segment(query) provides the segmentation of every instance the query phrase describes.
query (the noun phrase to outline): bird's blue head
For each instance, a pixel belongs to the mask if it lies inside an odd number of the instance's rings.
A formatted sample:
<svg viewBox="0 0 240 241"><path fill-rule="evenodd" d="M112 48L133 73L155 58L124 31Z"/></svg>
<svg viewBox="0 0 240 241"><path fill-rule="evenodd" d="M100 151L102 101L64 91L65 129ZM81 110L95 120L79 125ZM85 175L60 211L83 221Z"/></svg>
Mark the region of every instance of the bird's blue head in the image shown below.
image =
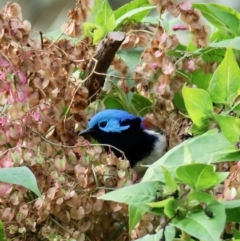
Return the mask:
<svg viewBox="0 0 240 241"><path fill-rule="evenodd" d="M92 118L89 123L89 130L93 129L97 127L101 130L105 132L115 132L119 133L123 131L128 129L130 126L130 124L127 124L127 120L128 121L140 120L141 119L123 110L109 109L108 109L106 110L101 111L94 116Z"/></svg>

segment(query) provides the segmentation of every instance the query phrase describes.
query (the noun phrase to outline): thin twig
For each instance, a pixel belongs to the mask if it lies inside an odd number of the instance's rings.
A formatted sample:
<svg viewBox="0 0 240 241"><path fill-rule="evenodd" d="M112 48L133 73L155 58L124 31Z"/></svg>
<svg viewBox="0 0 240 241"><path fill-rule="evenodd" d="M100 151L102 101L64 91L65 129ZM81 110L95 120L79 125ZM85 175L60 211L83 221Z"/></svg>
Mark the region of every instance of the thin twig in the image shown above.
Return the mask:
<svg viewBox="0 0 240 241"><path fill-rule="evenodd" d="M127 160L126 156L125 156L124 152L117 148L111 145L105 144L90 144L90 143L83 145L79 145L71 146L55 143L49 140L39 133L33 130L28 126L26 124L26 127L34 133L38 135L39 135L39 137L48 143L53 145L55 146L69 148L83 147L90 146L102 146L115 149L116 150L121 153L125 160Z"/></svg>

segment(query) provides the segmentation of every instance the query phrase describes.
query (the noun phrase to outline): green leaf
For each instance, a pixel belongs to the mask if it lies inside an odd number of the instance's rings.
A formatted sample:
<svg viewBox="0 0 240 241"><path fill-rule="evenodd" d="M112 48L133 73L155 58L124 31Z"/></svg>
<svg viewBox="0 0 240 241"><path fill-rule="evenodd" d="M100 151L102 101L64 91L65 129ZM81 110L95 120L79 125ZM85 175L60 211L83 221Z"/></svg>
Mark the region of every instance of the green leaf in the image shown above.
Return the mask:
<svg viewBox="0 0 240 241"><path fill-rule="evenodd" d="M203 209L196 212L188 212L187 216L183 219L178 221L176 220L172 225L200 240L204 240L219 241L221 233L223 232L226 219L225 211L223 205L216 201L213 196L203 192L196 192L190 195L190 200L197 200L198 202L202 202L207 204L206 210L213 212L213 218L208 217L205 213Z"/></svg>
<svg viewBox="0 0 240 241"><path fill-rule="evenodd" d="M209 44L210 47L221 48L225 48L232 47L233 49L240 50L240 44L239 46L240 37L234 37L236 38L226 39L228 40L223 40L218 42L214 42Z"/></svg>
<svg viewBox="0 0 240 241"><path fill-rule="evenodd" d="M217 29L226 35L232 34L230 35L235 36L239 36L240 32L240 27L239 29L240 23L240 14L235 10L229 7L218 4L208 3L204 4L204 3L201 4L193 4L194 7L200 10L205 18L216 27L219 28Z"/></svg>
<svg viewBox="0 0 240 241"><path fill-rule="evenodd" d="M229 176L229 172L217 172L216 174L218 177L218 183L215 185L218 185L224 181L225 181L228 176Z"/></svg>
<svg viewBox="0 0 240 241"><path fill-rule="evenodd" d="M151 5L148 0L134 0L120 7L116 10L114 12L115 18L118 19L125 14L131 11L132 10L137 9L144 6L151 6ZM136 19L136 21L141 21L142 19ZM145 17L144 15L143 19L144 17Z"/></svg>
<svg viewBox="0 0 240 241"><path fill-rule="evenodd" d="M124 106L122 104L120 100L117 96L108 96L108 94L104 100L103 99L104 105L105 105L107 109L117 109L124 110Z"/></svg>
<svg viewBox="0 0 240 241"><path fill-rule="evenodd" d="M211 100L209 95L207 91L201 89L193 88L189 88L185 86L184 85L182 92L186 108L191 118L195 125L200 126L204 126L208 125L207 120L209 118L210 118L213 112L213 108Z"/></svg>
<svg viewBox="0 0 240 241"><path fill-rule="evenodd" d="M178 92L176 92L174 96L173 103L175 108L177 109L182 113L187 114L186 108L184 102L182 95Z"/></svg>
<svg viewBox="0 0 240 241"><path fill-rule="evenodd" d="M108 193L102 196L98 197L100 199L113 201L123 203L130 205L131 205L144 211L150 211L150 207L145 203L148 203L154 201L156 192L158 190L159 186L159 182L146 182L144 183L139 183L134 185L128 186L122 188Z"/></svg>
<svg viewBox="0 0 240 241"><path fill-rule="evenodd" d="M220 48L212 48L208 47L199 52L202 52L202 59L206 62L212 63L213 62L221 63L223 61L226 51L226 49ZM210 77L213 75L209 73L205 75L207 78L210 74ZM210 79L211 78L207 79L209 85L210 80ZM202 81L205 82L204 78Z"/></svg>
<svg viewBox="0 0 240 241"><path fill-rule="evenodd" d="M68 118L69 118L71 114L70 115L70 111L68 107L64 106L63 108L62 106L62 110L61 117L66 116Z"/></svg>
<svg viewBox="0 0 240 241"><path fill-rule="evenodd" d="M162 237L163 233L163 229L160 230L160 231L155 234L151 235L147 235L142 238L135 240L136 241L159 241ZM176 232L175 228L171 226L167 226L165 230L165 241L173 241L175 236Z"/></svg>
<svg viewBox="0 0 240 241"><path fill-rule="evenodd" d="M116 26L114 14L112 13L108 19L107 20L106 24L104 25L104 29L106 34L111 31L114 30Z"/></svg>
<svg viewBox="0 0 240 241"><path fill-rule="evenodd" d="M20 185L30 190L40 197L42 195L41 194L38 188L35 176L33 174L28 167L13 167L11 168L1 168L0 171L0 181L3 182L7 183Z"/></svg>
<svg viewBox="0 0 240 241"><path fill-rule="evenodd" d="M134 93L132 97L132 104L135 108L138 111L139 115L143 116L147 114L148 112L149 114L149 108L153 106L153 104L150 100L143 96L139 94L135 93Z"/></svg>
<svg viewBox="0 0 240 241"><path fill-rule="evenodd" d="M210 43L222 41L228 39L232 37L230 36L226 36L225 34L218 30L215 30L210 37Z"/></svg>
<svg viewBox="0 0 240 241"><path fill-rule="evenodd" d="M211 130L199 136L187 140L168 151L165 155L151 165L147 170L141 182L157 181L165 182L163 171L160 167L163 166L169 170L173 174L178 167L182 165L186 162L186 156L190 157L196 163L203 163L207 164L233 160L240 160L240 155L239 150L236 149L234 145L229 142L225 137L223 133L219 133L215 130ZM188 163L192 160L190 160L186 163ZM186 153L186 149L188 150Z"/></svg>
<svg viewBox="0 0 240 241"><path fill-rule="evenodd" d="M173 199L173 197L170 197L161 201L147 203L147 205L148 205L153 208L164 208L167 204L169 201Z"/></svg>
<svg viewBox="0 0 240 241"><path fill-rule="evenodd" d="M169 192L175 192L178 188L173 176L166 168L162 166L161 168L162 168L164 175L166 187L167 188Z"/></svg>
<svg viewBox="0 0 240 241"><path fill-rule="evenodd" d="M172 217L176 216L177 209L179 208L179 200L177 200L173 198L172 198L168 201L170 202L167 202L164 208L164 214L169 218L174 218ZM174 220L175 222L175 217Z"/></svg>
<svg viewBox="0 0 240 241"><path fill-rule="evenodd" d="M114 12L115 18L117 21L117 22L119 25L126 19L132 20L137 22L141 22L142 19L147 16L151 9L145 9L142 7L150 6L152 7L148 0L134 0L122 6L116 10ZM135 12L133 10L139 10Z"/></svg>
<svg viewBox="0 0 240 241"><path fill-rule="evenodd" d="M198 126L193 123L194 124L190 127L189 132L195 134L195 135L199 135L207 131L208 131L208 125L206 121L206 124L201 126Z"/></svg>
<svg viewBox="0 0 240 241"><path fill-rule="evenodd" d="M209 126L206 121L206 124L201 126L198 126L193 123L194 124L190 127L189 132L195 135L200 135L205 132L208 131L209 128L207 127Z"/></svg>
<svg viewBox="0 0 240 241"><path fill-rule="evenodd" d="M240 115L240 102L238 102L240 101L236 102L232 108L232 111L236 113L238 118Z"/></svg>
<svg viewBox="0 0 240 241"><path fill-rule="evenodd" d="M235 117L229 116L225 116L217 114L213 114L213 116L215 120L219 125L221 129L225 136L230 142L235 143L239 141L240 133L240 119Z"/></svg>
<svg viewBox="0 0 240 241"><path fill-rule="evenodd" d="M227 209L225 210L227 218L227 222L240 222L240 207L236 207L238 208Z"/></svg>
<svg viewBox="0 0 240 241"><path fill-rule="evenodd" d="M114 17L114 15L113 11L107 0L95 0L95 3L93 8L92 9L92 14L90 22L96 23L98 25L102 27L106 26L104 25L107 24L108 24L109 19L112 19L112 14ZM115 20L115 17L114 18Z"/></svg>
<svg viewBox="0 0 240 241"><path fill-rule="evenodd" d="M232 228L232 232L235 239L240 239L240 232L234 228Z"/></svg>
<svg viewBox="0 0 240 241"><path fill-rule="evenodd" d="M145 7L140 7L127 12L121 16L117 19L116 20L116 25L118 26L122 24L125 20L129 19L138 21L138 19L140 19L142 20L151 10L155 8L155 6L143 6Z"/></svg>
<svg viewBox="0 0 240 241"><path fill-rule="evenodd" d="M146 212L145 211L138 208L134 206L130 205L128 210L129 216L129 232L131 232L139 221L140 221Z"/></svg>
<svg viewBox="0 0 240 241"><path fill-rule="evenodd" d="M125 94L121 88L116 84L114 82L110 81L111 85L115 88L114 89L118 95L118 96L121 101L122 105L124 105L124 109L136 115L139 115L138 111L135 108L132 104L132 97L131 93Z"/></svg>
<svg viewBox="0 0 240 241"><path fill-rule="evenodd" d="M212 76L213 75L209 73L205 73L200 69L198 70L197 70L193 72L191 77L192 83L193 84L195 84L198 88L206 90L208 89L209 83Z"/></svg>
<svg viewBox="0 0 240 241"><path fill-rule="evenodd" d="M210 95L213 102L216 103L224 104L228 106L232 105L233 102L240 92L240 71L237 63L234 56L233 52L231 48L228 48L225 55L224 59L215 72L210 82L208 90Z"/></svg>
<svg viewBox="0 0 240 241"><path fill-rule="evenodd" d="M177 178L183 182L183 183L188 185L192 188L196 190L198 190L207 189L215 186L219 181L218 177L215 172L214 170L214 166L210 165L202 164L191 164L187 165L178 167L176 171Z"/></svg>
<svg viewBox="0 0 240 241"><path fill-rule="evenodd" d="M93 32L93 44L94 44L100 40L105 36L106 32L105 33L104 29L95 29Z"/></svg>
<svg viewBox="0 0 240 241"><path fill-rule="evenodd" d="M115 29L116 26L114 13L113 13L112 9L107 0L95 0L95 3L93 8L92 9L92 14L91 18L88 22L84 23L84 35L87 36L93 36L93 43L95 43L100 40L109 32Z"/></svg>
<svg viewBox="0 0 240 241"><path fill-rule="evenodd" d="M111 85L113 86L113 90L107 94L105 98L103 99L104 105L108 108L121 109L126 110L139 116L143 116L149 113L149 108L152 107L153 103L147 98L139 94L135 93L127 93L129 94L124 93L122 89L116 84L111 80L108 80Z"/></svg>
<svg viewBox="0 0 240 241"><path fill-rule="evenodd" d="M3 241L5 236L4 227L2 222L0 219L0 240Z"/></svg>
<svg viewBox="0 0 240 241"><path fill-rule="evenodd" d="M184 145L184 156L183 163L184 165L189 164L191 164L192 163L194 159L192 154L188 146L189 145Z"/></svg>
<svg viewBox="0 0 240 241"><path fill-rule="evenodd" d="M211 204L212 202L216 200L215 197L205 192L201 191L195 191L191 192L188 196L187 199L189 203L194 202L198 204L205 203L207 205Z"/></svg>
<svg viewBox="0 0 240 241"><path fill-rule="evenodd" d="M225 209L229 209L240 208L240 200L232 200L230 201L223 201L221 202Z"/></svg>
<svg viewBox="0 0 240 241"><path fill-rule="evenodd" d="M84 36L88 36L92 37L95 30L98 29L98 25L94 23L89 22L85 22L84 24L83 22L84 34L83 32Z"/></svg>

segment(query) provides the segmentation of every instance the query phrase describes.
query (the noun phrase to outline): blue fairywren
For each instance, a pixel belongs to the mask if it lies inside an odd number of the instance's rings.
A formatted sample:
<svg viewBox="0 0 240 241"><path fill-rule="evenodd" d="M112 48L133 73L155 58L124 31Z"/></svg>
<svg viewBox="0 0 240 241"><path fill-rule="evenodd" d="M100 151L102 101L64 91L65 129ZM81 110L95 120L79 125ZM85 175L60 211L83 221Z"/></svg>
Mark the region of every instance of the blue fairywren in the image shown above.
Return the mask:
<svg viewBox="0 0 240 241"><path fill-rule="evenodd" d="M141 118L122 110L108 109L100 112L93 116L89 123L89 128L79 133L79 135L83 136L88 134L97 140L99 143L113 146L125 153L126 158L130 161L131 167L133 167L137 164L150 164L157 160L165 153L167 146L167 139L165 134L149 129L146 124L144 118ZM114 148L111 149L117 157L121 157L122 155L119 151Z"/></svg>

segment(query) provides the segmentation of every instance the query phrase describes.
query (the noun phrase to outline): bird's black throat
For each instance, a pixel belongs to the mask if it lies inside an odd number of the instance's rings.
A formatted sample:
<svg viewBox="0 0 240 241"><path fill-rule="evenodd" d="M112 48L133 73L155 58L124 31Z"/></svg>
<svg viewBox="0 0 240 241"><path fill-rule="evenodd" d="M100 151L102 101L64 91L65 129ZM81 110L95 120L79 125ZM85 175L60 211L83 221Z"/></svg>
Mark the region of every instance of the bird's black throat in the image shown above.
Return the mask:
<svg viewBox="0 0 240 241"><path fill-rule="evenodd" d="M152 152L154 148L154 144L157 140L156 136L146 133L142 128L140 124L141 121L140 118L135 120L135 122L126 120L120 124L125 126L129 124L130 127L126 130L119 132L105 132L101 130L96 126L94 129L95 131L91 133L91 136L96 139L99 143L113 146L124 152L126 157L130 162L132 167L136 165L136 163L140 161L144 158L148 156ZM114 152L117 157L123 157L122 153L117 150L113 148L109 148Z"/></svg>

